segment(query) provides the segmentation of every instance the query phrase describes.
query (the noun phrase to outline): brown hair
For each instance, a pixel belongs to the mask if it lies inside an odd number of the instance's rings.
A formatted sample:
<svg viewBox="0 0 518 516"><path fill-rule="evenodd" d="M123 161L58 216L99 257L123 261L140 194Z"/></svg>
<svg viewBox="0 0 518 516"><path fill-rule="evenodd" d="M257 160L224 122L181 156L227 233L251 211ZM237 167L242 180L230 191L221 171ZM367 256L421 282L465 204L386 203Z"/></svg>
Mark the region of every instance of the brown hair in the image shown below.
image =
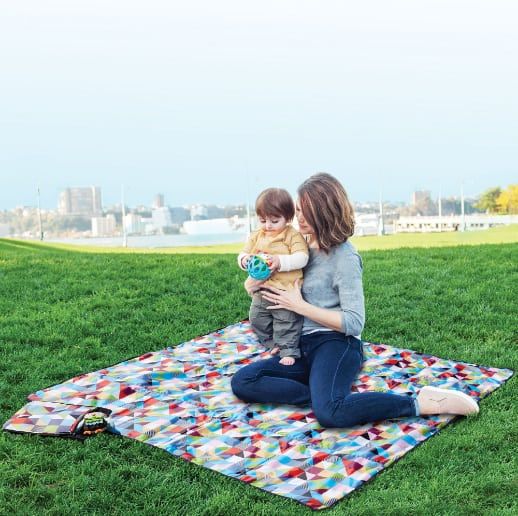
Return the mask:
<svg viewBox="0 0 518 516"><path fill-rule="evenodd" d="M332 247L347 241L354 232L354 211L343 186L336 178L327 173L317 173L302 183L298 189L298 193L301 211L305 219L314 231L314 236L320 248L327 253Z"/></svg>
<svg viewBox="0 0 518 516"><path fill-rule="evenodd" d="M284 217L287 222L291 222L295 213L295 209L293 200L290 194L286 190L278 188L269 188L260 193L256 201L255 210L258 216L263 217L271 216Z"/></svg>

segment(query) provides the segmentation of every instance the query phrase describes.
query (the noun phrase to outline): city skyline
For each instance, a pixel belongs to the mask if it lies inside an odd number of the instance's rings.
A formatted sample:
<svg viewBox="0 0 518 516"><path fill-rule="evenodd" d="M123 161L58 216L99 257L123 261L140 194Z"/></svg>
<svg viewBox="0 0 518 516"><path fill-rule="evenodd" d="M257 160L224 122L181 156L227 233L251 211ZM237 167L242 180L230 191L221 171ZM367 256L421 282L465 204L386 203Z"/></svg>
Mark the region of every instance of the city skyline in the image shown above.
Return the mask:
<svg viewBox="0 0 518 516"><path fill-rule="evenodd" d="M152 207L158 194L163 196L165 206L183 206L206 205L229 206L247 205L246 192L243 199L225 202L213 196L204 201L199 199L188 202L171 202L168 195L164 193L164 190L151 193L146 199L140 199L141 190L137 189L139 193L128 197L128 186L119 185L118 199L116 193L108 199L102 186L90 184L70 185L58 190L53 189L56 193L56 198L54 204L42 201L41 199L50 199L40 187L40 203L41 209L51 211L60 211L61 198L66 190L77 188L100 188L102 201L100 205L104 208L120 205L122 198L122 188L124 187L124 200L127 207L134 208L143 206ZM388 198L383 189L373 192L372 198L356 199L349 194L353 204L375 203L379 202L381 192L383 203L405 204L412 205L414 194L419 191L430 192L431 199L445 198L461 198L462 188L465 198L476 198L485 191L493 187L500 187L504 189L512 183L503 184L487 184L481 191L473 192L466 188L466 183L458 184L458 191L435 190L431 188L422 188L409 191L407 199L400 198L396 199ZM0 210L8 211L21 207L36 207L38 203L38 188L33 188L33 203L14 203L8 207L0 206ZM256 194L250 196L250 206L254 205ZM286 188L296 197L296 188ZM195 199L195 192L191 198Z"/></svg>
<svg viewBox="0 0 518 516"><path fill-rule="evenodd" d="M29 1L4 5L0 22L2 94L0 98L0 209L36 204L36 187L40 187L42 208L55 209L59 192L70 186L100 186L106 205L119 203L121 184L125 184L126 204L150 203L155 193L162 192L171 206L197 203L242 204L268 186L284 187L294 194L299 183L315 172L326 171L341 179L354 203L376 200L382 188L384 200L409 202L413 191L423 189L448 196L459 195L462 182L466 196L478 195L491 186L505 187L518 181L518 66L518 34L515 29L518 4L503 1L455 0L433 3L373 0L353 5L333 0L321 3L265 0L259 7L232 0L215 3L203 0L177 5L161 0L139 3L95 0L78 5L61 0L46 2Z"/></svg>

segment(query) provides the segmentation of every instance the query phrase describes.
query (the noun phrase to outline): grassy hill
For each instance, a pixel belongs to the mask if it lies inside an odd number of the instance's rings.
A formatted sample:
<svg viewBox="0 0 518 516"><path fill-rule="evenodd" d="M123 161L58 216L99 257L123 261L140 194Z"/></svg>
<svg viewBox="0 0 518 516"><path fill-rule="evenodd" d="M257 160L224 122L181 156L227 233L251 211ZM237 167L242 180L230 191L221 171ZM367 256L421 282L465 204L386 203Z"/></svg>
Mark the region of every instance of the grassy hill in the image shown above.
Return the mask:
<svg viewBox="0 0 518 516"><path fill-rule="evenodd" d="M25 403L26 395L41 388L149 351L164 348L247 317L249 301L241 286L245 278L235 263L235 254L193 254L162 252L74 250L67 248L0 239L0 420L1 424ZM72 513L93 514L309 514L306 508L175 458L161 450L130 440L103 434L82 444L62 439L0 433L0 512L8 514ZM452 359L500 367L518 368L516 299L518 294L517 243L494 245L463 245L456 247L407 248L363 251L367 322L362 338L406 347ZM482 403L480 416L457 421L325 514L449 514L516 513L516 445L518 438L517 382L514 378ZM517 240L506 233L504 240Z"/></svg>

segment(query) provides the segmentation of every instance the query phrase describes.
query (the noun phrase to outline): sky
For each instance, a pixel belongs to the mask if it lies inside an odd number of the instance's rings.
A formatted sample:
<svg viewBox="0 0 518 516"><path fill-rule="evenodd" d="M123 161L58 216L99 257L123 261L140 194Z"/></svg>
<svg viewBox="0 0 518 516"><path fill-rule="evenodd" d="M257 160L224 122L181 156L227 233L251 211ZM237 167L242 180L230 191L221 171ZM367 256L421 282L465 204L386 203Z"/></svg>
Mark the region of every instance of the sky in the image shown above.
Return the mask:
<svg viewBox="0 0 518 516"><path fill-rule="evenodd" d="M467 196L476 196L489 187L518 183L518 3L514 0L377 0L351 1L265 0L256 3L239 0L145 0L21 0L14 2L3 1L0 10L0 210L35 204L38 185L43 208L56 208L59 192L69 186L101 186L105 206L119 202L122 184L127 205L150 204L156 193L163 193L169 206L198 203L237 204L253 198L264 188L277 185L295 193L298 184L315 172L326 171L340 179L356 203L379 198L409 202L414 189L432 190L432 195L459 195L462 183Z"/></svg>

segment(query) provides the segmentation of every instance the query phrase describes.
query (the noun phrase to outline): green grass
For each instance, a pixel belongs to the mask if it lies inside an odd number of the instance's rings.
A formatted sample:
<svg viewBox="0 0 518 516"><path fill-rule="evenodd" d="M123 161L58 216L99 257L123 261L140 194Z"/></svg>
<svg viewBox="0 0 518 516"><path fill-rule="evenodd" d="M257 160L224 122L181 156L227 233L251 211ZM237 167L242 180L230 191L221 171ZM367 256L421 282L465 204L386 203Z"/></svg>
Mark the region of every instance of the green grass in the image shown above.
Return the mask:
<svg viewBox="0 0 518 516"><path fill-rule="evenodd" d="M85 372L90 371L203 334L245 318L249 302L241 286L245 274L237 269L234 254L178 254L146 252L83 252L24 242L0 240L0 420L1 424L25 403L27 394ZM310 514L310 510L292 501L266 493L133 440L103 434L82 444L72 440L0 433L0 514L184 514L209 515ZM365 288L368 320L363 337L462 361L518 369L516 300L518 280L516 243L490 245L363 251ZM516 514L518 418L517 382L514 378L481 403L480 416L456 421L325 514Z"/></svg>
<svg viewBox="0 0 518 516"><path fill-rule="evenodd" d="M354 244L359 250L390 249L413 247L443 247L473 245L487 244L514 243L518 242L518 225L510 225L497 227L486 230L459 232L425 233L400 233L391 235L379 236L354 237L352 240Z"/></svg>

